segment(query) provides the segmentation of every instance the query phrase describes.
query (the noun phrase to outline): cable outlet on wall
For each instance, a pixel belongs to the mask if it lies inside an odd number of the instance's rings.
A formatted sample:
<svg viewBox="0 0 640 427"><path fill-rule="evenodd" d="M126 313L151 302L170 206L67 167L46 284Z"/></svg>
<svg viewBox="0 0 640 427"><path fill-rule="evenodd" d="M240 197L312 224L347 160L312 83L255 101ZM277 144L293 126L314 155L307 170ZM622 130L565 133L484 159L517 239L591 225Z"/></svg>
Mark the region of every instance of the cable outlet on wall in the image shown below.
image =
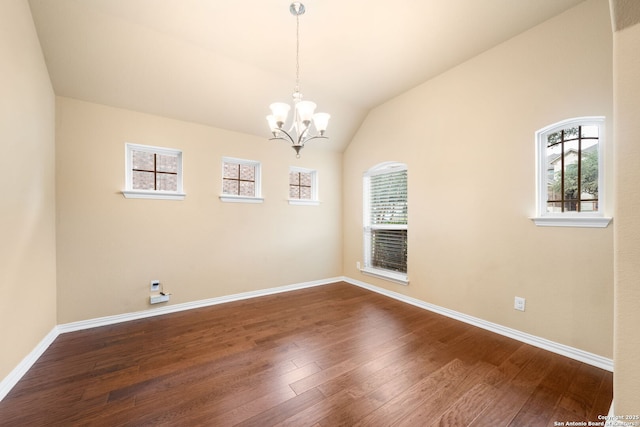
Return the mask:
<svg viewBox="0 0 640 427"><path fill-rule="evenodd" d="M160 290L160 281L158 280L151 280L150 284L150 288L151 292L159 292Z"/></svg>
<svg viewBox="0 0 640 427"><path fill-rule="evenodd" d="M168 302L171 295L167 294L159 294L157 295L151 295L150 298L150 304L155 304L159 303Z"/></svg>
<svg viewBox="0 0 640 427"><path fill-rule="evenodd" d="M525 298L519 297L516 296L514 302L514 309L520 311L525 311Z"/></svg>

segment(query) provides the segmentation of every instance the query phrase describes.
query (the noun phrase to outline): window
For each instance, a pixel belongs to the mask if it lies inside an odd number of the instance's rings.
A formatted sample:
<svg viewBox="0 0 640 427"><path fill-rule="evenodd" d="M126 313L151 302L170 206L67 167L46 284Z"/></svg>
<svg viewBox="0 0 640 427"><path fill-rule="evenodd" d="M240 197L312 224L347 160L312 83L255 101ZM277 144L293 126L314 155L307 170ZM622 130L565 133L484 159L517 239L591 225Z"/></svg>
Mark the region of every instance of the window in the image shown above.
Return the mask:
<svg viewBox="0 0 640 427"><path fill-rule="evenodd" d="M407 166L399 163L384 163L371 169L365 173L363 182L364 194L363 214L364 254L364 267L363 272L404 284L408 284L407 271L408 206L407 201Z"/></svg>
<svg viewBox="0 0 640 427"><path fill-rule="evenodd" d="M319 204L318 200L317 181L317 171L295 167L291 167L289 174L289 204L300 204L315 205Z"/></svg>
<svg viewBox="0 0 640 427"><path fill-rule="evenodd" d="M604 135L604 117L585 117L559 122L536 132L538 188L538 216L533 219L537 225L562 226L606 227L611 218L604 218L603 212L602 193L603 188L602 151Z"/></svg>
<svg viewBox="0 0 640 427"><path fill-rule="evenodd" d="M235 202L258 203L262 203L260 180L260 162L254 161L224 157L223 159L222 184L222 194L219 198L225 202Z"/></svg>
<svg viewBox="0 0 640 427"><path fill-rule="evenodd" d="M180 150L126 143L125 148L126 171L124 196L128 198L142 198L182 200L185 196L182 185L182 154Z"/></svg>

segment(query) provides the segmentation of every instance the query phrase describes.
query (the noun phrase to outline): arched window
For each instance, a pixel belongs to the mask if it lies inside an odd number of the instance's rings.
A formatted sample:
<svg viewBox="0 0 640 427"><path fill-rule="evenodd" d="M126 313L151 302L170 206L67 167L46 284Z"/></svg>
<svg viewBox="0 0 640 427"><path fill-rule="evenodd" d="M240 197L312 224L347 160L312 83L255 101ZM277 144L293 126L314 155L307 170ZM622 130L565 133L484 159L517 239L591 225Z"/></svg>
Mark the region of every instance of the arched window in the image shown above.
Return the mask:
<svg viewBox="0 0 640 427"><path fill-rule="evenodd" d="M537 156L537 171L538 215L534 220L537 225L605 227L610 219L604 218L602 198L603 183L602 158L602 148L604 136L604 117L583 117L563 121L549 126L536 132Z"/></svg>

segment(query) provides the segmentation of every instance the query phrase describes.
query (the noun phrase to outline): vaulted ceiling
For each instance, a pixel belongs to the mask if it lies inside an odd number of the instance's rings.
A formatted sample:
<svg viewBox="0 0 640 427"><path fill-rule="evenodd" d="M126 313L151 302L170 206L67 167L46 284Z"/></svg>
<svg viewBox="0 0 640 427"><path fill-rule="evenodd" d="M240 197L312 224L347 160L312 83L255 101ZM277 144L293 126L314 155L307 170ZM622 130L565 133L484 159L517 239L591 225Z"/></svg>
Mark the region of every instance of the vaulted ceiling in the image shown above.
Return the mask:
<svg viewBox="0 0 640 427"><path fill-rule="evenodd" d="M296 21L289 11L290 0L29 0L55 93L59 95L213 126L268 138L269 134L265 118L270 103L276 101L290 102L295 82ZM584 0L407 0L400 2L385 0L305 0L306 13L300 17L300 60L301 92L332 116L328 131L331 140L324 144L331 149L343 150L370 109L435 76L578 4Z"/></svg>

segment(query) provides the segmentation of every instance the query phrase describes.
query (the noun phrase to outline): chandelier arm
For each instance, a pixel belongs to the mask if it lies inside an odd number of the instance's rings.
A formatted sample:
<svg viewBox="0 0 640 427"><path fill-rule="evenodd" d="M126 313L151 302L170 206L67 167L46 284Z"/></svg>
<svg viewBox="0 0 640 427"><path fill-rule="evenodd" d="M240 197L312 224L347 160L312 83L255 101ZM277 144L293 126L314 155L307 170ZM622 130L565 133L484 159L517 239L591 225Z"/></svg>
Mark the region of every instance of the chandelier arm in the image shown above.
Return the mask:
<svg viewBox="0 0 640 427"><path fill-rule="evenodd" d="M282 140L286 142L292 142L287 138L285 138L281 136L274 136L276 137L271 137L268 139L269 141L276 140Z"/></svg>
<svg viewBox="0 0 640 427"><path fill-rule="evenodd" d="M281 140L287 143L295 144L291 141L289 139L279 136L276 137L272 137L267 140L271 141L276 140Z"/></svg>
<svg viewBox="0 0 640 427"><path fill-rule="evenodd" d="M312 136L305 139L304 139L300 145L304 146L305 143L312 140L317 139L328 139L328 137L327 136L315 135L317 136Z"/></svg>
<svg viewBox="0 0 640 427"><path fill-rule="evenodd" d="M304 146L304 144L309 138L306 137L309 131L309 127L307 126L306 128L302 130L302 131L298 137L298 145Z"/></svg>
<svg viewBox="0 0 640 427"><path fill-rule="evenodd" d="M283 129L280 129L279 131L287 136L288 140L292 143L294 143L294 139L289 132L293 129L293 124L291 128L288 132Z"/></svg>
<svg viewBox="0 0 640 427"><path fill-rule="evenodd" d="M287 138L285 138L280 135L273 135L275 136L269 139L270 140L281 140L295 144L295 141L289 133L283 129L279 129L278 132L282 134L286 135Z"/></svg>

